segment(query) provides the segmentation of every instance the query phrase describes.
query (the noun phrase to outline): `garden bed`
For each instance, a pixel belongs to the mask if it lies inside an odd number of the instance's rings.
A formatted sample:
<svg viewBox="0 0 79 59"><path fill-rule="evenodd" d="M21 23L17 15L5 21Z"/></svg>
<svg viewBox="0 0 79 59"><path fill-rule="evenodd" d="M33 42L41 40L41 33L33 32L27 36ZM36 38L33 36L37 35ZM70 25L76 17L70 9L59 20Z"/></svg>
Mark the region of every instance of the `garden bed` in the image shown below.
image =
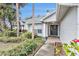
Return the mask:
<svg viewBox="0 0 79 59"><path fill-rule="evenodd" d="M22 56L33 55L35 52L44 42L41 38L37 38L33 40L31 39L26 39L26 40L19 43L15 43L9 42L5 43L4 42L2 46L4 47L0 49L0 55L9 56ZM12 46L12 44L13 44L13 45Z"/></svg>
<svg viewBox="0 0 79 59"><path fill-rule="evenodd" d="M35 37L32 41L31 37L32 39L32 33L30 32L21 33L19 37L16 37L16 33L13 31L7 31L3 33L1 33L0 38L0 56L3 56L1 55L6 56L27 56L34 55L36 52L41 46L44 42L42 39L43 38L36 35L35 36Z"/></svg>

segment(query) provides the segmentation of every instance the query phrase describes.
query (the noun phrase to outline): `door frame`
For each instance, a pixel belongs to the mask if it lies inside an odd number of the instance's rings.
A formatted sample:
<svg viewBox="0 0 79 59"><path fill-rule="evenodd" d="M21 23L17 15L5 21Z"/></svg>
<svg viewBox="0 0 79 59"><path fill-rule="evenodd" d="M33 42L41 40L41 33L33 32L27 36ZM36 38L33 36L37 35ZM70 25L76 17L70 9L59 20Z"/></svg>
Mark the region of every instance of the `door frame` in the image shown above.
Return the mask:
<svg viewBox="0 0 79 59"><path fill-rule="evenodd" d="M52 24L48 26L48 36L59 36L59 25L58 24L54 24L57 25L58 29L57 31L57 35L51 35L50 32L50 27Z"/></svg>

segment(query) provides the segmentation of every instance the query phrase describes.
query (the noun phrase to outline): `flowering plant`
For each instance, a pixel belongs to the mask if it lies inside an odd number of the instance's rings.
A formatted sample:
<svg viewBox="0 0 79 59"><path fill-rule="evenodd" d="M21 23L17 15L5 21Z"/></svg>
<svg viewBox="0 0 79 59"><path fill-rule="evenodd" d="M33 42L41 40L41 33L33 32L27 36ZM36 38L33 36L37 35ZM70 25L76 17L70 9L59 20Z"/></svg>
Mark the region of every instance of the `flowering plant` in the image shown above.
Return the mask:
<svg viewBox="0 0 79 59"><path fill-rule="evenodd" d="M75 40L77 39L73 40L69 43L71 44L66 44L66 42L63 46L67 56L79 56L79 43L78 45L79 40Z"/></svg>

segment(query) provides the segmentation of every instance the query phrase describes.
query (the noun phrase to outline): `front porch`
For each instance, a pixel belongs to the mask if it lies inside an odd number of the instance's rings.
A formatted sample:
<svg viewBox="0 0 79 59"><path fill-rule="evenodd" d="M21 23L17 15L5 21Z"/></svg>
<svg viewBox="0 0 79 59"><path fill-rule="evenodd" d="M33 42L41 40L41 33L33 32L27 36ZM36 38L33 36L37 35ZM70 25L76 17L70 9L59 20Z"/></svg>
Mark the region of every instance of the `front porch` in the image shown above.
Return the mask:
<svg viewBox="0 0 79 59"><path fill-rule="evenodd" d="M47 23L43 23L43 36L44 38L53 37L58 37L59 39L59 24L55 22L53 22L55 23L49 22Z"/></svg>

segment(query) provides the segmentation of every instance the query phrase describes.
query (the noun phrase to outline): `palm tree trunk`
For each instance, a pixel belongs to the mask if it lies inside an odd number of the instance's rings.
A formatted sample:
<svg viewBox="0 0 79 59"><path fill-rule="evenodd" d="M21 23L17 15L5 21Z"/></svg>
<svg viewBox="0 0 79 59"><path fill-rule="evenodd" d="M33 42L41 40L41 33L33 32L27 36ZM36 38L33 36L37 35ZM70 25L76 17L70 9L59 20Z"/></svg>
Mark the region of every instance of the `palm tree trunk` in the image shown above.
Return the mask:
<svg viewBox="0 0 79 59"><path fill-rule="evenodd" d="M32 39L34 39L34 2L32 5Z"/></svg>
<svg viewBox="0 0 79 59"><path fill-rule="evenodd" d="M11 21L9 21L11 26L10 25L11 32L13 30L13 26Z"/></svg>
<svg viewBox="0 0 79 59"><path fill-rule="evenodd" d="M19 3L16 3L16 12L17 24L17 38L19 35Z"/></svg>

